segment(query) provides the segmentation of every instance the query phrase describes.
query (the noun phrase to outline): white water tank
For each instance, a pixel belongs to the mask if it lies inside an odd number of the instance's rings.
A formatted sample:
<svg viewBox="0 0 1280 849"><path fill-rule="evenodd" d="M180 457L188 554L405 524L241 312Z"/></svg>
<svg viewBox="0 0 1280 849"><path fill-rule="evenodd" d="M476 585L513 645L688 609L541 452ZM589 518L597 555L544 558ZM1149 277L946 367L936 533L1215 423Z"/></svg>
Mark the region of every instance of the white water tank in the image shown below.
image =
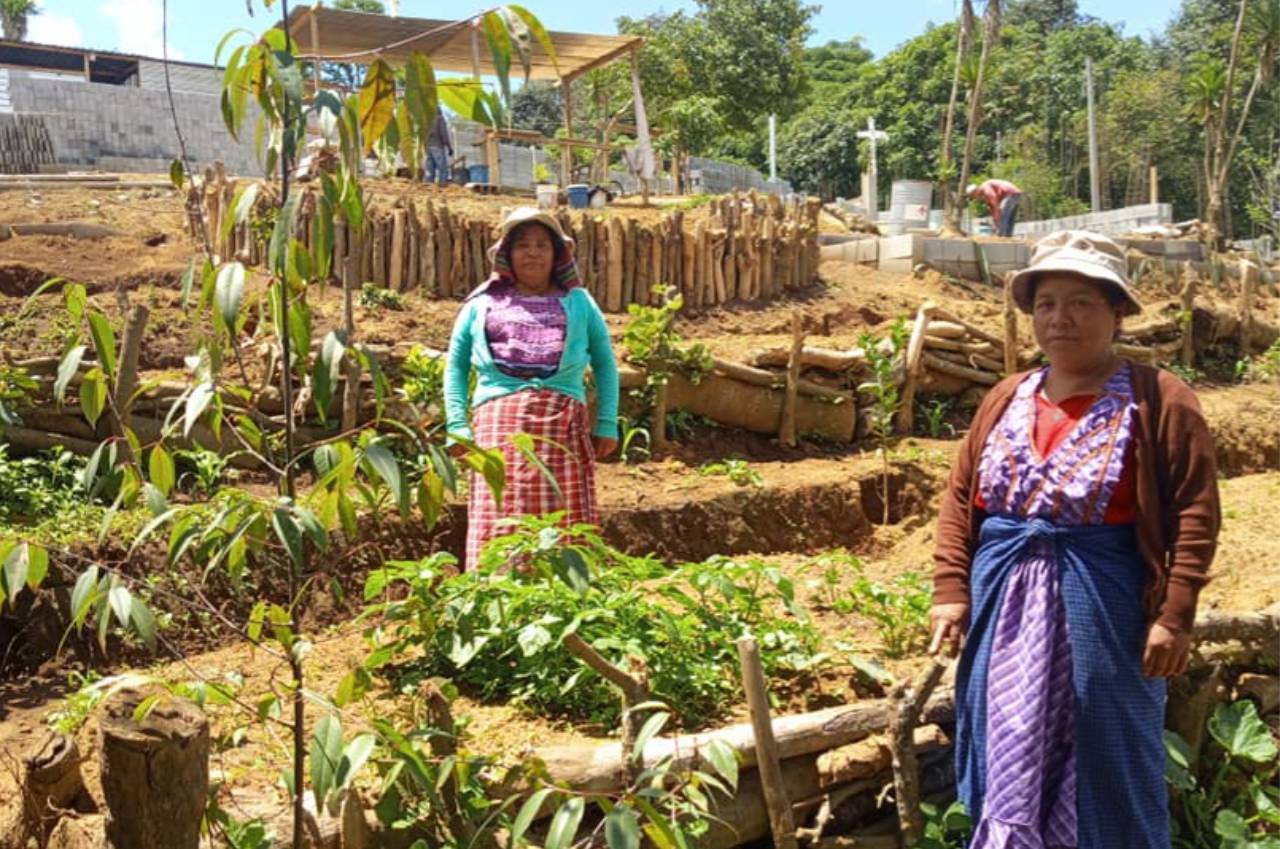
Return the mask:
<svg viewBox="0 0 1280 849"><path fill-rule="evenodd" d="M928 227L933 186L931 182L922 180L894 180L891 187L890 212L890 220L904 232L911 229Z"/></svg>

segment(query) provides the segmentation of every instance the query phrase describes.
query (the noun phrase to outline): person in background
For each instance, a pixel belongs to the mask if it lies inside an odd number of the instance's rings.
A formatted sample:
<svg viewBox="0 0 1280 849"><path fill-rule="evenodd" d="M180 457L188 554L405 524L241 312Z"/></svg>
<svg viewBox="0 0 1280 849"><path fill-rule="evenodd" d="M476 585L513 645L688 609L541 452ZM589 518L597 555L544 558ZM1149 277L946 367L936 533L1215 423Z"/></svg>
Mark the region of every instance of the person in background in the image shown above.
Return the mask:
<svg viewBox="0 0 1280 849"><path fill-rule="evenodd" d="M453 152L453 148L448 124L443 109L438 108L435 120L427 139L425 178L427 182L434 182L440 185L448 184L450 177L450 162Z"/></svg>
<svg viewBox="0 0 1280 849"><path fill-rule="evenodd" d="M1086 231L1058 231L1037 243L1030 265L1010 282L1016 305L1032 317L1034 336L1049 365L1005 379L984 398L959 452L940 508L936 538L931 652L964 646L955 677L957 790L976 826L970 848L1075 847L1082 849L1169 849L1171 842L1163 741L1167 679L1186 670L1198 597L1216 550L1220 514L1214 443L1193 391L1170 372L1126 361L1113 348L1123 318L1141 312L1126 275L1126 254L1113 240Z"/></svg>
<svg viewBox="0 0 1280 849"><path fill-rule="evenodd" d="M447 428L455 455L466 451L458 439L470 441L485 449L500 449L506 466L506 486L499 506L482 478L474 473L470 489L465 568L475 568L484 543L507 532L500 523L504 519L565 511L565 524L598 523L595 495L595 461L612 453L618 440L619 375L603 313L581 283L572 244L554 217L532 207L515 209L503 222L499 241L491 251L493 275L467 297L456 320L448 350L444 390ZM523 433L533 437L532 447L540 463L553 474L560 492L513 442L512 436ZM584 377L589 366L593 374L597 398L594 422L589 415ZM469 378L475 372L475 387L468 398Z"/></svg>
<svg viewBox="0 0 1280 849"><path fill-rule="evenodd" d="M967 187L966 196L971 199L982 199L990 210L997 235L1006 237L1013 236L1013 229L1022 193L1021 189L1011 182L997 179L989 179L980 184L971 184Z"/></svg>

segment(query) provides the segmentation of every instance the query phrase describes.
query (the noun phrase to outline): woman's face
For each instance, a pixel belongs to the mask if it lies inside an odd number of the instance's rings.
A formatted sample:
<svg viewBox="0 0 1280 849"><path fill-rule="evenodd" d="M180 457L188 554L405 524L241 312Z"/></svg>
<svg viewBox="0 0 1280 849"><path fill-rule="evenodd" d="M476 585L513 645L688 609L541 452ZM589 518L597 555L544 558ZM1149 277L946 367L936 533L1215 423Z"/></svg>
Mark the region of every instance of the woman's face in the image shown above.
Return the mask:
<svg viewBox="0 0 1280 849"><path fill-rule="evenodd" d="M539 224L528 224L516 229L511 249L511 263L513 272L517 281L526 286L539 287L549 284L555 256L555 247L552 236L546 227Z"/></svg>
<svg viewBox="0 0 1280 849"><path fill-rule="evenodd" d="M1111 303L1100 285L1079 276L1049 274L1039 279L1034 292L1032 317L1036 341L1052 365L1072 369L1087 369L1104 361L1108 356L1121 319L1120 310Z"/></svg>

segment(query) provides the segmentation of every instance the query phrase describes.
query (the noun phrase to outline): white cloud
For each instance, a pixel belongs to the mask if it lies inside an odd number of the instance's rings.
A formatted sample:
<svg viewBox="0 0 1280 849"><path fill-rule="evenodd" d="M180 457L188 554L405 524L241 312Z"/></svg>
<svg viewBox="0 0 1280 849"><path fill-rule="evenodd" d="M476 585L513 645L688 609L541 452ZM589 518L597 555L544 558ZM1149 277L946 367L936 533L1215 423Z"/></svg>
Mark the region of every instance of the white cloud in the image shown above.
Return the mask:
<svg viewBox="0 0 1280 849"><path fill-rule="evenodd" d="M82 46L84 41L82 30L73 16L48 11L46 3L41 3L38 13L29 16L27 40L39 43L72 46Z"/></svg>
<svg viewBox="0 0 1280 849"><path fill-rule="evenodd" d="M107 0L99 5L99 13L115 27L114 49L120 52L136 54L151 57L161 57L163 52L163 9L161 0ZM168 55L170 59L180 60L185 57L170 41ZM175 25L175 4L171 3L170 25Z"/></svg>

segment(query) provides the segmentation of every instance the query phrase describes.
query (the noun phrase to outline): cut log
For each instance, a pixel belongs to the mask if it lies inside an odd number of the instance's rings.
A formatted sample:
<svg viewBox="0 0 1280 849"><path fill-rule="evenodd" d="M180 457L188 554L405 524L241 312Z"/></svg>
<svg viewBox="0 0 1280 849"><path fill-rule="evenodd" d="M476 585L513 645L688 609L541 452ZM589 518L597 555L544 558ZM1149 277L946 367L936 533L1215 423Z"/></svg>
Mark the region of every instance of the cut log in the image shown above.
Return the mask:
<svg viewBox="0 0 1280 849"><path fill-rule="evenodd" d="M399 292L405 289L405 264L407 217L405 210L399 209L393 213L391 227L391 242L389 254L389 266L388 285L390 289Z"/></svg>
<svg viewBox="0 0 1280 849"><path fill-rule="evenodd" d="M853 370L862 370L866 365L866 354L860 347L845 351L806 345L800 353L802 368L818 368L837 373ZM750 364L757 367L787 367L791 349L781 346L755 350L746 356Z"/></svg>
<svg viewBox="0 0 1280 849"><path fill-rule="evenodd" d="M908 344L905 356L904 370L905 376L896 422L898 433L910 434L914 424L914 400L922 369L922 357L924 352L925 334L936 306L933 302L927 301L919 308Z"/></svg>
<svg viewBox="0 0 1280 849"><path fill-rule="evenodd" d="M962 326L949 321L935 320L931 321L926 331L927 336L944 339L961 340L968 336L968 331Z"/></svg>
<svg viewBox="0 0 1280 849"><path fill-rule="evenodd" d="M936 358L957 364L992 372L998 375L1002 374L1006 363L991 357L973 353L959 353L936 350L931 353Z"/></svg>
<svg viewBox="0 0 1280 849"><path fill-rule="evenodd" d="M984 385L993 386L1000 381L999 375L993 372L983 371L948 361L926 351L922 357L925 367L942 374L961 378Z"/></svg>
<svg viewBox="0 0 1280 849"><path fill-rule="evenodd" d="M1248 643L1259 643L1275 645L1280 638L1280 602L1261 611L1245 613L1206 611L1197 617L1193 631L1193 636L1197 644L1235 640Z"/></svg>
<svg viewBox="0 0 1280 849"><path fill-rule="evenodd" d="M912 847L923 837L924 825L920 807L921 795L921 780L919 764L914 743L914 733L922 707L941 679L950 661L935 658L929 667L919 678L903 682L893 695L894 708L889 737L889 742L892 753L895 797L903 843Z"/></svg>
<svg viewBox="0 0 1280 849"><path fill-rule="evenodd" d="M828 751L819 756L817 764L822 787L829 787L881 775L892 766L892 753L889 738L884 735L875 735L864 740ZM915 729L913 739L917 753L933 751L950 745L951 741L938 725L928 724Z"/></svg>
<svg viewBox="0 0 1280 849"><path fill-rule="evenodd" d="M960 325L970 334L986 341L997 347L1002 349L1004 344L1002 339L974 324L958 317L942 309L936 309L935 314L940 320Z"/></svg>
<svg viewBox="0 0 1280 849"><path fill-rule="evenodd" d="M1265 716L1276 711L1280 706L1280 676L1252 673L1246 673L1241 675L1236 685L1236 698L1247 698L1253 700L1257 705L1259 714Z"/></svg>
<svg viewBox="0 0 1280 849"><path fill-rule="evenodd" d="M131 412L138 380L138 368L142 341L149 315L146 305L137 304L131 307L121 341L117 360L118 366L113 395L115 410L108 410L108 424L114 436L121 438L125 437L124 427L132 428ZM121 443L122 458L127 461L132 459L132 451L127 440ZM119 412L118 419L115 411Z"/></svg>
<svg viewBox="0 0 1280 849"><path fill-rule="evenodd" d="M1194 367L1195 353L1194 330L1194 303L1196 290L1199 282L1199 275L1189 274L1179 294L1182 311L1179 320L1180 329L1182 336L1181 359L1183 365L1188 368Z"/></svg>
<svg viewBox="0 0 1280 849"><path fill-rule="evenodd" d="M827 709L811 713L778 717L772 721L773 732L785 770L788 761L852 743L888 729L892 710L886 699L869 702ZM546 747L537 751L536 756L545 763L550 780L581 792L615 793L623 788L620 764L620 743L612 742L596 746L582 745ZM651 740L645 747L642 763L652 765L668 757L673 758L672 768L678 770L707 765L701 754L713 740L720 740L738 754L741 768L747 770L757 764L752 726L748 723L691 735ZM950 692L935 696L924 711L923 722L947 723L953 718L953 702ZM812 772L816 793L817 779L816 764L810 758L808 767ZM798 798L806 794L795 793L794 788L790 791Z"/></svg>
<svg viewBox="0 0 1280 849"><path fill-rule="evenodd" d="M70 237L75 239L94 240L118 235L117 231L100 224L85 222L57 222L53 223L12 223L7 226L14 236L33 236L37 235Z"/></svg>
<svg viewBox="0 0 1280 849"><path fill-rule="evenodd" d="M144 720L135 723L133 715L145 696L138 690L123 690L110 697L103 708L100 724L102 789L108 810L107 837L115 846L133 849L197 849L200 838L200 826L208 795L209 724L205 714L188 701L164 695Z"/></svg>
<svg viewBox="0 0 1280 849"><path fill-rule="evenodd" d="M723 360L718 358L712 358L715 369L726 376L754 385L775 388L785 388L786 383L785 376L741 364ZM796 385L801 393L824 399L848 401L853 400L850 393L840 391L800 378Z"/></svg>
<svg viewBox="0 0 1280 849"><path fill-rule="evenodd" d="M924 341L924 348L932 350L968 354L976 354L992 358L1001 357L1002 351L989 343L984 341L980 342L973 342L926 335Z"/></svg>
<svg viewBox="0 0 1280 849"><path fill-rule="evenodd" d="M1259 268L1247 259L1240 259L1240 275L1242 283L1242 290L1240 308L1239 345L1242 357L1249 357L1252 353L1252 343L1254 316L1254 304L1259 275Z"/></svg>

